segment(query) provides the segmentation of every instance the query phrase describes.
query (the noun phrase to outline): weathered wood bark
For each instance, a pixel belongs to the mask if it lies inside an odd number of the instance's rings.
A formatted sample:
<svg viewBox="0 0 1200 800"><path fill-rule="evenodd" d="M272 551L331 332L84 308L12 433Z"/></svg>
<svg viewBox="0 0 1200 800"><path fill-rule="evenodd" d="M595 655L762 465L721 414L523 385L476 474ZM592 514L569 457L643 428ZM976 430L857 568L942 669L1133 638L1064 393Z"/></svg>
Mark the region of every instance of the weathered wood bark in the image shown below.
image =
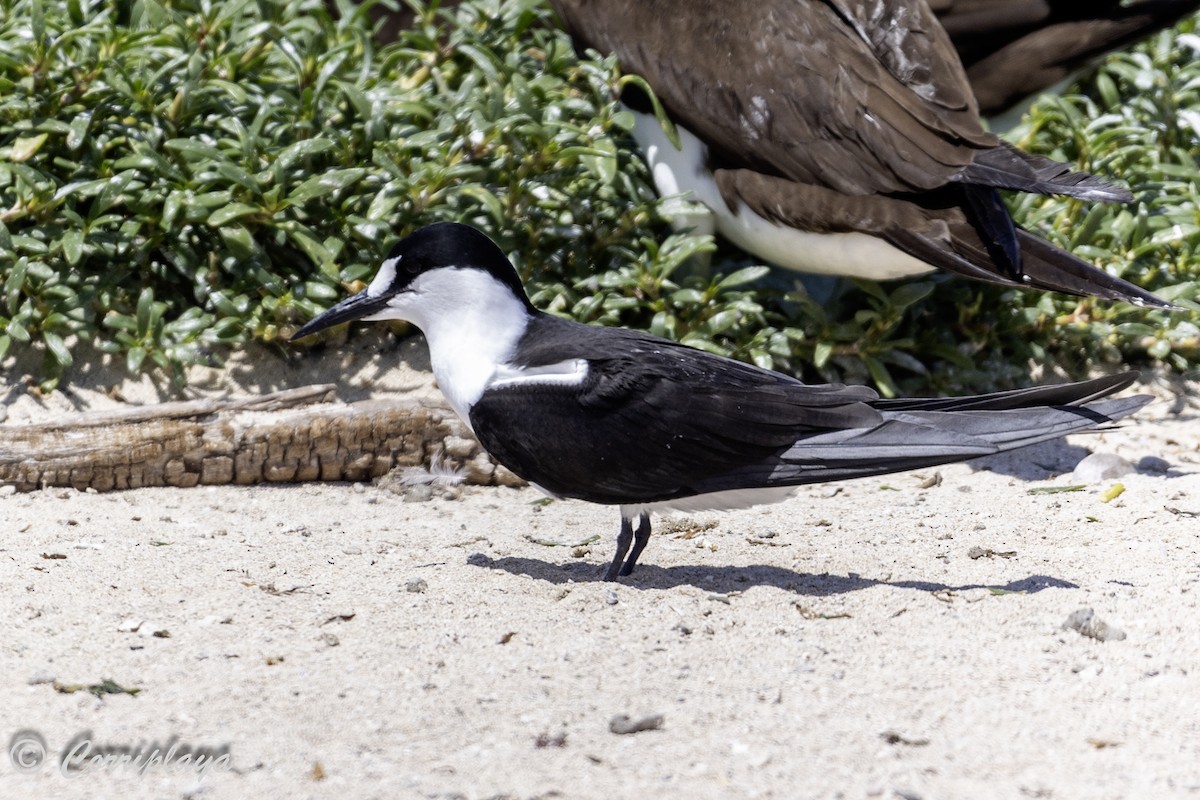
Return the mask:
<svg viewBox="0 0 1200 800"><path fill-rule="evenodd" d="M151 486L187 487L204 484L358 480L379 477L395 467L423 465L441 450L449 463L462 468L469 483L519 485L522 481L490 460L451 410L433 400L375 401L297 408L293 406L327 400L334 386L312 386L249 399L190 401L76 415L49 423L30 425L0 425L0 486L14 486L21 492L55 485L103 491Z"/></svg>

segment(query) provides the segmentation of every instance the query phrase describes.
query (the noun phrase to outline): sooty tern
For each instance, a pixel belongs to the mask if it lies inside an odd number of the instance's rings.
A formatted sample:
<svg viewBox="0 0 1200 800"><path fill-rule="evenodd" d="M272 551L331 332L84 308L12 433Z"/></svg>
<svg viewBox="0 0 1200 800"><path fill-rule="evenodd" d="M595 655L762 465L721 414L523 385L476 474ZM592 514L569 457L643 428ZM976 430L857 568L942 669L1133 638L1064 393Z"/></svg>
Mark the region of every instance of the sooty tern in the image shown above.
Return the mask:
<svg viewBox="0 0 1200 800"><path fill-rule="evenodd" d="M630 83L621 98L636 114L635 134L661 195L689 194L713 213L716 231L743 249L771 263L801 271L884 280L943 271L978 280L1169 308L1173 305L1074 256L1016 225L999 195L998 189L1066 195L1090 202L1128 202L1132 194L1062 163L1025 153L983 129L969 83L953 45L924 0L729 0L717 3L686 0L550 0L575 42L616 56L623 70L643 77L676 124L680 148L671 143L652 111L648 96Z"/></svg>
<svg viewBox="0 0 1200 800"><path fill-rule="evenodd" d="M426 336L434 375L448 402L495 460L551 495L620 506L621 528L607 580L631 572L650 536L650 511L737 507L781 500L797 485L875 475L967 459L1039 442L1124 417L1150 401L1148 397L1100 400L1134 381L1133 373L1086 382L961 398L884 400L866 386L806 385L790 377L630 330L589 326L545 314L532 306L510 261L486 235L464 224L440 223L423 228L397 243L367 288L314 318L293 335L294 340L351 320L406 320Z"/></svg>
<svg viewBox="0 0 1200 800"><path fill-rule="evenodd" d="M1200 0L1144 0L1127 4L1119 0L930 0L930 5L950 37L962 61L982 114L992 117L1021 104L1033 95L1065 80L1091 60L1136 41L1173 24L1200 7Z"/></svg>

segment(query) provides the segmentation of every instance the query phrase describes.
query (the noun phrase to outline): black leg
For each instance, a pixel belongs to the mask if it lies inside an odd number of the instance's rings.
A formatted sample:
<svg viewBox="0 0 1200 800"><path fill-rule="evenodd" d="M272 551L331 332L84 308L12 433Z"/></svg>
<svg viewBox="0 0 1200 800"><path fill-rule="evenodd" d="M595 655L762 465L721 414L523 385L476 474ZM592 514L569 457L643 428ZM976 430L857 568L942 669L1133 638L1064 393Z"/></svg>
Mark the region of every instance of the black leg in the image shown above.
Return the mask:
<svg viewBox="0 0 1200 800"><path fill-rule="evenodd" d="M620 532L618 536L616 553L610 566L605 576L605 581L615 581L620 573L622 562L633 540L633 531L631 521L622 515Z"/></svg>
<svg viewBox="0 0 1200 800"><path fill-rule="evenodd" d="M620 576L626 576L632 573L639 557L649 541L651 530L649 513L643 513L640 518L639 525L634 538L632 550L620 571Z"/></svg>

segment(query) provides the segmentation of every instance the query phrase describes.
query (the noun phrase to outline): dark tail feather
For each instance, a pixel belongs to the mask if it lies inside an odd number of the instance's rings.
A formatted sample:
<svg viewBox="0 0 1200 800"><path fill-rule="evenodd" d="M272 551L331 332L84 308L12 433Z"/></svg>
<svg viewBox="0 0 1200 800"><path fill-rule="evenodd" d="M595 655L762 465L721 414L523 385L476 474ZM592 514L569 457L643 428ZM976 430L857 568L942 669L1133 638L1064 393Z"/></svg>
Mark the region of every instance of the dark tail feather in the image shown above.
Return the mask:
<svg viewBox="0 0 1200 800"><path fill-rule="evenodd" d="M1109 300L1117 300L1144 307L1175 309L1179 307L1131 283L1106 272L1018 227L1017 239L1021 247L1022 276L1015 280L987 260L987 249L962 237L949 243L922 235L918 231L899 230L887 232L887 240L901 249L950 273L995 284L1052 291L1079 296L1093 296ZM972 230L978 236L979 230L972 224Z"/></svg>
<svg viewBox="0 0 1200 800"><path fill-rule="evenodd" d="M1092 202L1131 202L1133 197L1129 190L1087 173L1074 171L1066 164L1044 157L1026 153L1007 143L979 152L972 163L956 176L956 182L1043 194L1064 195Z"/></svg>
<svg viewBox="0 0 1200 800"><path fill-rule="evenodd" d="M996 447L999 452L1027 446L1112 422L1134 413L1152 400L1150 396L1140 395L1134 397L1102 400L1080 405L1033 408L1017 408L999 411L912 411L890 412L885 416L895 415L895 419L929 425L983 440Z"/></svg>
<svg viewBox="0 0 1200 800"><path fill-rule="evenodd" d="M882 409L886 421L874 428L833 431L804 438L779 456L779 461L755 464L718 477L701 487L706 492L758 486L785 486L866 477L935 466L1020 448L1113 422L1134 413L1153 399L1143 396L1101 400L1078 405L1019 407L997 410L902 410ZM1028 396L1054 396L1057 387L1071 400L1076 390L1083 393L1073 403L1090 394L1102 395L1120 388L1127 376L1116 376L1072 385L1029 390ZM1013 392L982 396L997 402L1015 396Z"/></svg>
<svg viewBox="0 0 1200 800"><path fill-rule="evenodd" d="M1169 309L1175 309L1179 307L1131 283L1095 267L1069 253L1026 231L1020 229L1017 234L1022 246L1025 283L1034 287L1082 296L1094 296L1127 302L1139 306Z"/></svg>
<svg viewBox="0 0 1200 800"><path fill-rule="evenodd" d="M964 210L970 223L975 229L992 260L1014 280L1020 280L1023 272L1021 250L1014 221L998 192L994 188L974 185L963 185Z"/></svg>
<svg viewBox="0 0 1200 800"><path fill-rule="evenodd" d="M1032 387L973 396L919 399L915 398L871 401L870 405L880 411L993 411L1048 406L1079 406L1105 397L1131 386L1139 378L1139 373L1131 371L1080 382Z"/></svg>

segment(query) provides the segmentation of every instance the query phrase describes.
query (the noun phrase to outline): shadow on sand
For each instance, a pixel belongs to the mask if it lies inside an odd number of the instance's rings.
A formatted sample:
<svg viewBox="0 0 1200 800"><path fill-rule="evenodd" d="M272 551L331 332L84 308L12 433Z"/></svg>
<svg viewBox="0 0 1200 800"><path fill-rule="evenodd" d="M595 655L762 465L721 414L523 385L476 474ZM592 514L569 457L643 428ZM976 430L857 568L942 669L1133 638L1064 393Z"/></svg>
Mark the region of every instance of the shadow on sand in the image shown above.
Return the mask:
<svg viewBox="0 0 1200 800"><path fill-rule="evenodd" d="M919 580L882 580L865 578L858 575L808 574L770 565L726 566L683 566L663 567L652 564L638 564L635 573L611 585L637 589L666 589L681 586L691 586L717 593L740 591L752 586L771 586L805 596L830 596L844 594L882 585L923 592L962 591L982 588L1000 592L1034 593L1050 588L1075 589L1078 585L1052 576L1035 575L1001 584L975 584L955 585ZM556 584L602 582L606 564L576 561L560 564L530 558L506 557L494 559L477 552L468 559L468 565L499 570Z"/></svg>

